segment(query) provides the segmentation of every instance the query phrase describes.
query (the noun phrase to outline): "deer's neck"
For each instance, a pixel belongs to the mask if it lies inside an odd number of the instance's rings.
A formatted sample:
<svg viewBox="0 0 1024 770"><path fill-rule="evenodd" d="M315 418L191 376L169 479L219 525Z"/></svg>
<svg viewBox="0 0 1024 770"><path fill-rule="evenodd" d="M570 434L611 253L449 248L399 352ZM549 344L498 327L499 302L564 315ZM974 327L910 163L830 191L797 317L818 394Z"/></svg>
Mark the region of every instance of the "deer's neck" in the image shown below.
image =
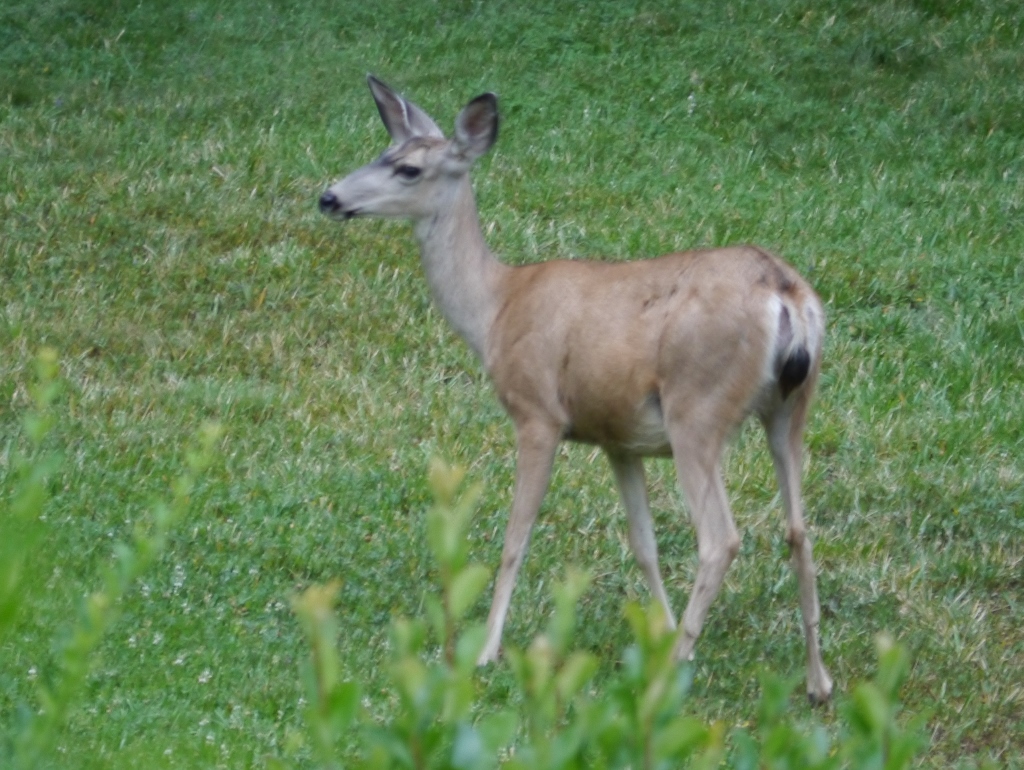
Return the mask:
<svg viewBox="0 0 1024 770"><path fill-rule="evenodd" d="M484 362L487 338L500 306L500 293L503 273L510 269L498 261L487 247L480 229L478 214L468 175L453 189L451 205L442 206L443 213L417 221L414 231L419 242L422 262L433 298L444 317L466 341L480 359Z"/></svg>

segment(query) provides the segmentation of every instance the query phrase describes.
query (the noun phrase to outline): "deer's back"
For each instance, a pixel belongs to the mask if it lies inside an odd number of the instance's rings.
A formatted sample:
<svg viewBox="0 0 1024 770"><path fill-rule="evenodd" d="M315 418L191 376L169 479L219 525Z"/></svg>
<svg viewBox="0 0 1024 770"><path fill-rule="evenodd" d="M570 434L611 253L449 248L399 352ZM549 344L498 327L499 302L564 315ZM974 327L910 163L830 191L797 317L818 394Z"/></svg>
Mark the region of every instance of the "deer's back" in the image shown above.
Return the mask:
<svg viewBox="0 0 1024 770"><path fill-rule="evenodd" d="M769 357L779 330L779 316L782 306L820 305L810 286L784 261L756 247L735 247L675 254L634 262L558 261L522 266L509 271L503 303L490 334L485 362L500 398L513 416L535 416L561 425L566 437L626 449L633 443L641 454L666 454L667 443L659 432L666 400L680 404L708 394L722 394L716 403L735 405L735 415L718 415L727 423L738 423L750 409L771 373Z"/></svg>

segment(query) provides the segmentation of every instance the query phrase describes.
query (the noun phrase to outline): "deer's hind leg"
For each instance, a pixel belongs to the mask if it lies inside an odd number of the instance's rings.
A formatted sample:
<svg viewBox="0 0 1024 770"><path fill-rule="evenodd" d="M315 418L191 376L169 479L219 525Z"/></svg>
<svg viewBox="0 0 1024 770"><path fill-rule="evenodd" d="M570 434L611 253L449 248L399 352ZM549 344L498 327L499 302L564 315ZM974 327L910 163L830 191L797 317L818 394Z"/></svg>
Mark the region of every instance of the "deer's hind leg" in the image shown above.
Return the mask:
<svg viewBox="0 0 1024 770"><path fill-rule="evenodd" d="M820 611L811 541L807 534L803 514L801 495L801 473L803 433L811 392L808 386L796 391L773 412L763 418L787 520L786 538L790 548L791 561L798 583L801 612L807 650L807 690L809 699L816 703L826 702L831 695L833 684L822 659L818 634Z"/></svg>
<svg viewBox="0 0 1024 770"><path fill-rule="evenodd" d="M720 458L725 438L716 430L702 430L701 420L681 420L677 418L668 428L679 480L696 534L698 553L698 566L693 588L678 631L675 652L677 659L692 659L696 641L702 630L709 608L719 592L726 573L739 550L740 538L729 507L722 478Z"/></svg>

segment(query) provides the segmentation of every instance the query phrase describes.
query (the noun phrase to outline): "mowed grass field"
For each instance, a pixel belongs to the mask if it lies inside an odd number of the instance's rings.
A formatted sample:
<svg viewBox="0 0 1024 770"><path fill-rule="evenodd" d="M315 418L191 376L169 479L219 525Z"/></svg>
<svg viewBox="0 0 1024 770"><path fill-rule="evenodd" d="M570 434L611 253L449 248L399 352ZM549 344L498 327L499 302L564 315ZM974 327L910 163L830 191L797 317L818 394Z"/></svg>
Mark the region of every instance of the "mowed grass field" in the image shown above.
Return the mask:
<svg viewBox="0 0 1024 770"><path fill-rule="evenodd" d="M9 495L36 350L56 347L65 386L48 446L63 456L48 506L46 548L32 563L31 602L0 649L0 724L11 725L53 663L55 644L113 553L181 469L186 445L204 420L224 425L221 459L202 481L169 549L125 604L59 747L62 767L173 766L264 767L274 756L304 761L298 665L307 652L288 603L295 590L339 577L344 674L362 681L373 714L394 707L386 676L389 619L419 613L432 577L424 543L425 467L433 454L461 463L487 487L473 528L474 559L496 568L512 485L514 436L477 363L432 307L409 226L395 222L329 223L315 209L325 184L380 154L388 141L363 79L371 70L420 104L449 131L458 108L482 90L498 92L503 116L500 141L474 172L483 226L491 247L511 264L559 257L629 259L692 247L754 241L785 256L813 282L826 304L830 324L819 396L808 428L805 497L818 566L824 654L840 698L873 670L875 634L886 631L909 648L915 662L903 695L909 712L930 712L927 768L993 758L1008 768L1024 764L1024 6L1013 0L524 2L207 2L7 0L0 9L0 479ZM726 481L744 543L700 640L690 708L705 720L754 721L758 672L802 673L804 650L774 475L760 429L747 428L729 451ZM524 646L545 625L551 586L571 563L591 569L596 578L582 605L578 641L612 671L630 637L621 606L648 593L626 545L625 523L605 460L590 447L563 449L513 599L505 643ZM686 604L697 556L670 462L647 463L662 564L677 613ZM504 703L512 676L502 664L480 674L485 703Z"/></svg>

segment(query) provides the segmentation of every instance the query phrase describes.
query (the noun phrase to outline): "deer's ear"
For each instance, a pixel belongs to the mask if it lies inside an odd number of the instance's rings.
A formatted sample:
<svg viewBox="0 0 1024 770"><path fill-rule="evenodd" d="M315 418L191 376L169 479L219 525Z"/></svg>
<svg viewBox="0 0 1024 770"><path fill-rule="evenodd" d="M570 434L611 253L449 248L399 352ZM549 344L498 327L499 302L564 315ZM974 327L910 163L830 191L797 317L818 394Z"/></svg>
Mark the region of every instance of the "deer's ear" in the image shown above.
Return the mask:
<svg viewBox="0 0 1024 770"><path fill-rule="evenodd" d="M499 120L496 94L486 93L475 98L466 105L456 119L454 138L454 142L460 156L469 161L473 161L488 151L497 139Z"/></svg>
<svg viewBox="0 0 1024 770"><path fill-rule="evenodd" d="M368 75L367 80L382 120L394 142L399 144L413 137L431 137L443 139L443 133L427 113L413 103L403 98L381 80L372 75Z"/></svg>

